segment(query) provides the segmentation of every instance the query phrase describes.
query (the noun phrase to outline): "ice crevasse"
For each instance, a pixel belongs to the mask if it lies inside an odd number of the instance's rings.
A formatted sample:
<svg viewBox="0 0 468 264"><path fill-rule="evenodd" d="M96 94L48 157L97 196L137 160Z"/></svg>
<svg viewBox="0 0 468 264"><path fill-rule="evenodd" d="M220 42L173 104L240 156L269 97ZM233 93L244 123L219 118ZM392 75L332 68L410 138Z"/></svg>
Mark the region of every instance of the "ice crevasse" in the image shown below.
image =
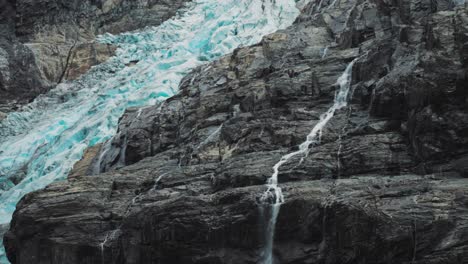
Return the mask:
<svg viewBox="0 0 468 264"><path fill-rule="evenodd" d="M295 0L194 0L176 16L157 27L147 28L140 31L115 35L106 34L99 37L99 41L117 46L116 55L103 64L94 67L85 75L76 81L61 84L47 94L39 96L36 100L19 111L9 114L7 118L0 123L0 230L6 230L17 203L25 194L43 188L52 182L66 178L73 166L82 156L85 149L110 139L116 132L119 119L128 107L151 105L166 99L177 93L180 80L195 67L214 60L233 51L237 47L251 45L259 42L263 36L285 28L292 24L299 13ZM2 246L0 243L0 263L8 263ZM137 62L135 66L127 66L130 62Z"/></svg>

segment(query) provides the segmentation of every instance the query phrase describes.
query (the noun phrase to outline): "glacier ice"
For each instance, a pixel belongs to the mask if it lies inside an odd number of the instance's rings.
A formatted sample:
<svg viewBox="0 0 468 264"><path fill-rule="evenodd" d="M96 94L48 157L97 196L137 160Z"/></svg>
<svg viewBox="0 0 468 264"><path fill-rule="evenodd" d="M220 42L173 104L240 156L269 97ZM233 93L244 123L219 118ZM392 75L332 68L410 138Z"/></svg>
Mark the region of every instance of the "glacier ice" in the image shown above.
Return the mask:
<svg viewBox="0 0 468 264"><path fill-rule="evenodd" d="M86 148L106 141L115 134L119 119L126 108L154 104L177 93L179 83L184 76L194 68L231 52L237 47L251 45L259 42L262 36L290 26L299 13L294 0L194 0L184 11L157 27L147 28L140 31L117 35L105 34L99 37L98 41L118 46L116 55L107 62L93 68L77 81L60 84L50 92L39 97L20 111L9 114L7 118L0 123L0 225L6 226L10 221L17 202L27 193L43 188L54 181L64 179L77 161L81 158ZM0 243L0 263L7 263L3 248Z"/></svg>

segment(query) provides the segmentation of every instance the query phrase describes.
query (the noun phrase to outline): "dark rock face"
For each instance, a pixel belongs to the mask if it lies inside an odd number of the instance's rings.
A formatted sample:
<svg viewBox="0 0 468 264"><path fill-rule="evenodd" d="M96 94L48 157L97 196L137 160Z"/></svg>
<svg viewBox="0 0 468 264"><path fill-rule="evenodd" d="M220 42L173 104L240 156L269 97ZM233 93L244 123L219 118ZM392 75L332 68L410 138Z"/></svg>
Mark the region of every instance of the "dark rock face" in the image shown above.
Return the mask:
<svg viewBox="0 0 468 264"><path fill-rule="evenodd" d="M118 135L98 152L92 149L68 181L53 184L44 190L27 195L18 206L5 241L9 260L16 263L258 263L264 242L262 232L265 228L257 198L266 189L263 185L272 173L272 167L283 155L294 151L330 106L337 88L336 80L353 59L359 58L353 69L352 86L353 95L349 107L339 111L323 131L320 143L313 146L307 156L294 158L281 167L279 178L285 198L277 221L274 252L277 262L294 264L311 263L348 264L355 263L468 263L468 153L468 8L446 0L373 1L369 0L337 1L313 1L304 7L301 15L289 29L268 36L258 45L236 50L233 54L193 72L182 81L180 93L161 105L128 111L122 119Z"/></svg>
<svg viewBox="0 0 468 264"><path fill-rule="evenodd" d="M40 74L37 68L34 64L34 56L31 51L24 45L16 40L15 33L15 24L16 6L14 0L2 0L0 3L0 112L5 112L10 110L15 107L17 99L24 99L14 94L20 95L24 95L26 101L31 98L33 94L37 94L43 92L46 88L46 84L42 82L39 76Z"/></svg>
<svg viewBox="0 0 468 264"><path fill-rule="evenodd" d="M158 25L174 15L188 0L165 1L157 0L150 1L106 0L67 1L57 0L1 0L0 5L0 72L0 111L9 111L45 92L61 82L75 79L95 65L104 61L113 54L116 48L94 42L95 35L105 33L118 33L150 26Z"/></svg>

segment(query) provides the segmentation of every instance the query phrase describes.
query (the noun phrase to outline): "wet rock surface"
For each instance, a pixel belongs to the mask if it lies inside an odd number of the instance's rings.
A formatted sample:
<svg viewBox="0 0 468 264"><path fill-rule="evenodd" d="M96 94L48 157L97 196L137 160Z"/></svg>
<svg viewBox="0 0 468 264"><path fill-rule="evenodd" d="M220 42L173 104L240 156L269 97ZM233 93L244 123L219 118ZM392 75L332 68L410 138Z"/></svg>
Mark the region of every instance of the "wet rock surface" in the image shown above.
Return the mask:
<svg viewBox="0 0 468 264"><path fill-rule="evenodd" d="M96 43L95 38L98 34L109 33L114 34L158 25L174 15L188 0L164 1L157 0L153 1L102 0L72 1L48 0L43 1L23 0L1 0L0 8L0 111L8 112L17 108L52 88L58 83L75 79L95 65L101 63L114 54L115 47Z"/></svg>
<svg viewBox="0 0 468 264"><path fill-rule="evenodd" d="M69 179L28 195L20 203L4 240L11 263L110 263L256 263L261 259L264 225L258 198L265 190L264 184L282 155L295 151L331 104L337 88L336 81L351 61L358 57L352 72L352 96L349 106L339 111L323 131L320 142L312 146L307 156L296 156L280 168L279 180L285 196L276 227L274 255L278 263L438 263L468 263L468 169L466 165L468 157L468 7L446 0L375 1L367 0L343 1L312 1L303 8L301 15L289 29L268 35L259 45L238 49L232 54L194 71L182 81L180 93L160 105L128 110L121 120L118 135L99 150L91 149Z"/></svg>

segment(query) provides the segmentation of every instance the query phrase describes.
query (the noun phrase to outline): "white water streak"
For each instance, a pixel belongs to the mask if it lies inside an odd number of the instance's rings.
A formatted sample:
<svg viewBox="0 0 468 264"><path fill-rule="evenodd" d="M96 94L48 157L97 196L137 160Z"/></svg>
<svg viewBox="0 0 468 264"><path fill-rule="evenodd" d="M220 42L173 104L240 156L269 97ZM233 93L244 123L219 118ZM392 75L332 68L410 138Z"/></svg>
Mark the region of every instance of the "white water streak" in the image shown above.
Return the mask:
<svg viewBox="0 0 468 264"><path fill-rule="evenodd" d="M305 142L304 142L299 146L299 150L288 154L282 157L279 162L274 165L273 170L273 175L268 179L267 186L267 190L262 194L261 201L265 204L271 204L271 213L270 218L267 224L266 233L267 231L263 258L263 264L273 264L274 259L273 250L275 227L281 205L284 201L284 197L281 189L278 185L278 181L279 169L292 158L299 155L307 156L310 150L310 146L313 144L319 143L322 132L324 128L334 115L336 111L345 107L348 105L348 99L350 91L352 78L352 70L354 65L358 58L356 58L347 66L343 74L338 79L336 85L339 85L339 90L335 95L334 104L323 114L322 114L319 121L308 135Z"/></svg>
<svg viewBox="0 0 468 264"><path fill-rule="evenodd" d="M120 228L111 231L106 234L105 238L101 244L100 242L99 248L100 246L101 254L101 263L104 264L105 262L105 248L106 244L110 241L113 241L116 237L116 235L119 231L120 233Z"/></svg>
<svg viewBox="0 0 468 264"><path fill-rule="evenodd" d="M215 136L217 136L221 131L223 125L222 124L212 133L202 142L198 145L197 150L205 146L206 144L211 143Z"/></svg>
<svg viewBox="0 0 468 264"><path fill-rule="evenodd" d="M330 46L326 46L323 51L322 53L322 57L321 58L323 59L328 55L329 47Z"/></svg>
<svg viewBox="0 0 468 264"><path fill-rule="evenodd" d="M101 167L102 161L104 157L111 148L112 144L111 145L111 140L107 140L102 146L100 150L99 156L95 163L93 165L92 172L91 170L91 175L96 175L100 174L102 170Z"/></svg>

